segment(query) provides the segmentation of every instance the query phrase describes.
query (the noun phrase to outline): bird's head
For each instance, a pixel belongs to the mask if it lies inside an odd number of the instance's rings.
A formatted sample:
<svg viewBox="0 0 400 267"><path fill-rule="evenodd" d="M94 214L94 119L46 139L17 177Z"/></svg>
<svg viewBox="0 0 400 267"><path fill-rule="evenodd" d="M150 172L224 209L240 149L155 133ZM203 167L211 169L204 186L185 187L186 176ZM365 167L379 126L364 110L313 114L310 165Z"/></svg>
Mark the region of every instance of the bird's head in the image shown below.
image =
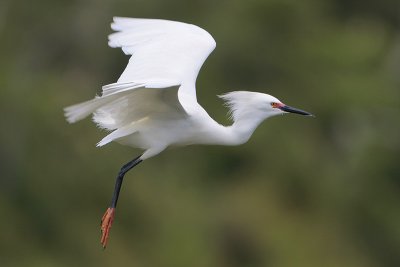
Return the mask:
<svg viewBox="0 0 400 267"><path fill-rule="evenodd" d="M283 103L278 99L270 95L262 93L255 92L241 91L236 91L234 92L230 92L220 96L226 103L229 108L233 119L236 121L240 119L247 118L257 117L261 119L265 119L269 117L286 113L293 113L308 116L313 116L311 113L289 106Z"/></svg>

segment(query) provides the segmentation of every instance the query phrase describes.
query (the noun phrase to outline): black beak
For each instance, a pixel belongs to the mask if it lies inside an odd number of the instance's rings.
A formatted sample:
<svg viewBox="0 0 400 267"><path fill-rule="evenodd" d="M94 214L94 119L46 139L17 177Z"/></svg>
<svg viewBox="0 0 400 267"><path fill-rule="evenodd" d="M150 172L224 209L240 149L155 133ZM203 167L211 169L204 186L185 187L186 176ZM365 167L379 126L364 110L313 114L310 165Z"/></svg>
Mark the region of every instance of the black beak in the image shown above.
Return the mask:
<svg viewBox="0 0 400 267"><path fill-rule="evenodd" d="M281 110L286 112L299 114L303 115L310 116L314 117L314 115L308 112L298 109L285 105L284 105L281 107L278 108L281 109Z"/></svg>

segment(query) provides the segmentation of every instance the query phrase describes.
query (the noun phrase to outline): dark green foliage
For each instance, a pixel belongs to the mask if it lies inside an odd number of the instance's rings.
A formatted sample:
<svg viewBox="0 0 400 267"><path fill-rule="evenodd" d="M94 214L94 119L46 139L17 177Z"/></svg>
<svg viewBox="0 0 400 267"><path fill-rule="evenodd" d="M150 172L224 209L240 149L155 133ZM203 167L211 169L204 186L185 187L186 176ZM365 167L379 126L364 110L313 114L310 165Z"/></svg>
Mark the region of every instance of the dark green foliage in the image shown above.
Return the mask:
<svg viewBox="0 0 400 267"><path fill-rule="evenodd" d="M359 267L400 266L400 89L399 1L319 1L315 0L187 1L178 0L90 1L19 1L3 0L0 5L0 174L0 266L150 266L171 267L346 266ZM107 133L96 129L89 119L71 126L63 118L63 107L91 98L100 91L101 85L115 81L129 59L118 50L108 48L106 38L113 15L162 18L194 23L208 30L217 40L217 48L206 62L197 82L199 101L217 121L227 124L226 109L215 95L234 90L249 90L272 94L287 103L316 114L316 118L288 115L272 118L261 126L247 144L239 147L197 146L169 150L137 167L126 176L108 248L103 252L100 245L99 221L110 200L115 177L121 165L138 155L140 151L114 144L98 149L94 145Z"/></svg>

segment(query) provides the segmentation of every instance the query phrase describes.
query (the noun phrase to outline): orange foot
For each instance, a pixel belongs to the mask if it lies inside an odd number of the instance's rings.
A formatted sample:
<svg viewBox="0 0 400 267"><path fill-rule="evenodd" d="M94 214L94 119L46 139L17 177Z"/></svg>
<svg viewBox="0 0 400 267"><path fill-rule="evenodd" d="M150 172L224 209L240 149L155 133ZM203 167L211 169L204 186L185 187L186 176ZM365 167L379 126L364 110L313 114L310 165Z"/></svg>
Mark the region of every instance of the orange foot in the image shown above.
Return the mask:
<svg viewBox="0 0 400 267"><path fill-rule="evenodd" d="M115 208L108 208L102 218L101 223L101 233L102 231L101 243L104 249L105 248L106 248L107 243L111 226L112 226L113 220L114 220Z"/></svg>

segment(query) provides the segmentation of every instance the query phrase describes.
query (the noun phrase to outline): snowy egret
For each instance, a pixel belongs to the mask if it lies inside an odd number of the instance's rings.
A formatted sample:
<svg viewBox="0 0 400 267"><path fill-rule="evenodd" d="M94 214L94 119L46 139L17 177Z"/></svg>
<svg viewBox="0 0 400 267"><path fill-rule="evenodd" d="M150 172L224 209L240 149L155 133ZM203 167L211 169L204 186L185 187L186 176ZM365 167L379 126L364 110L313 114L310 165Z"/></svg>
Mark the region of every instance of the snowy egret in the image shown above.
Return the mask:
<svg viewBox="0 0 400 267"><path fill-rule="evenodd" d="M241 91L230 92L220 96L229 108L233 121L232 125L224 126L213 120L197 101L195 84L197 76L203 63L216 46L216 42L208 32L197 26L179 22L154 19L140 19L115 17L111 27L116 32L109 35L109 47L121 47L125 54L132 55L126 68L117 82L102 87L102 95L88 101L65 108L65 115L68 122L73 123L84 118L93 113L93 120L98 126L111 132L96 145L103 146L113 141L141 149L145 152L122 167L117 176L112 200L102 219L101 226L102 233L101 244L106 247L124 175L134 167L143 161L158 154L170 146L182 146L194 144L237 145L246 143L258 125L267 118L288 112L311 116L312 114L286 105L276 98L264 93Z"/></svg>

